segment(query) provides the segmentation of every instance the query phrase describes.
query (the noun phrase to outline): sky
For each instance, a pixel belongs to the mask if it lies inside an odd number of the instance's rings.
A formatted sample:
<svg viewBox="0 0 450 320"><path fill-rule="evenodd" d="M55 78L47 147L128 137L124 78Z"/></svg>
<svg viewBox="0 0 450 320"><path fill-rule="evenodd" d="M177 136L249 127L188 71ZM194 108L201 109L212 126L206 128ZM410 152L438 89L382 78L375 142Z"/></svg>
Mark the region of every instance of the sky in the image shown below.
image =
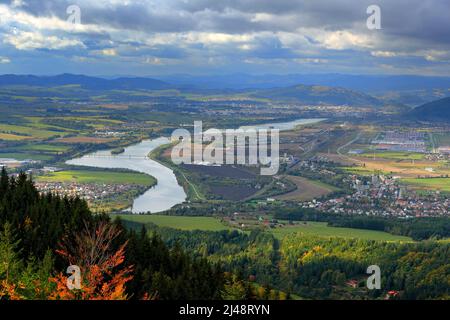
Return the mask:
<svg viewBox="0 0 450 320"><path fill-rule="evenodd" d="M0 74L50 74L71 73L108 76L121 75L147 76L152 75L183 74L210 75L242 72L254 74L327 73L362 74L405 74L450 76L450 1L444 0L191 0L0 0ZM380 29L368 28L367 21L373 14L367 10L373 4L380 8Z"/></svg>

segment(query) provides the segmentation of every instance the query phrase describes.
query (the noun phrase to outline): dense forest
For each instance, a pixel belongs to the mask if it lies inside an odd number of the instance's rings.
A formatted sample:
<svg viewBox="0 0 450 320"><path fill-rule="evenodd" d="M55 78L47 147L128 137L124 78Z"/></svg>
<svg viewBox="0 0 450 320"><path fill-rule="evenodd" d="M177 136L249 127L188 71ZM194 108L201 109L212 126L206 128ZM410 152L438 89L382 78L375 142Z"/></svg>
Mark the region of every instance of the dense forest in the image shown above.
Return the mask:
<svg viewBox="0 0 450 320"><path fill-rule="evenodd" d="M407 242L390 242L308 236L300 233L288 235L280 242L270 234L259 231L249 233L233 232L180 231L169 228L163 228L147 223L148 229L159 233L164 241L169 245L179 243L183 245L184 249L200 257L207 257L210 261L220 264L224 270L234 273L285 293L289 296L313 299L382 299L386 298L403 299L450 299L450 243L435 241ZM366 285L367 277L366 271L369 265L378 265L381 269L382 290L368 290ZM389 292L394 292L395 296L389 297Z"/></svg>
<svg viewBox="0 0 450 320"><path fill-rule="evenodd" d="M144 231L138 232L128 231L118 222L111 223L108 217L99 215L95 216L91 214L85 202L77 198L61 198L50 194L41 196L26 175L22 174L15 178L8 177L6 171L2 170L0 184L0 299L220 299L228 286L240 283L238 279L227 275L204 259L194 259L190 257L177 246L169 249L157 235L150 236ZM69 265L80 266L83 281L81 290L69 290L66 285L68 275L64 273Z"/></svg>

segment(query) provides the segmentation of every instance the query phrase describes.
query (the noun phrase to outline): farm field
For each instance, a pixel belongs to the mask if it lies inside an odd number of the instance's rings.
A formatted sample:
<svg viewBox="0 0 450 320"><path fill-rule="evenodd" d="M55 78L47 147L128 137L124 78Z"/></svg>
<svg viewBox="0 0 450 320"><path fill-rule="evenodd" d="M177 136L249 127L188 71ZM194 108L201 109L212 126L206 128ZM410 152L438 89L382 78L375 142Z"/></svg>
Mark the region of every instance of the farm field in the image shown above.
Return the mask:
<svg viewBox="0 0 450 320"><path fill-rule="evenodd" d="M71 148L68 146L61 145L47 144L27 144L16 148L17 150L26 151L36 151L50 153L59 153L68 151Z"/></svg>
<svg viewBox="0 0 450 320"><path fill-rule="evenodd" d="M0 158L6 158L15 159L19 161L27 160L29 159L39 161L44 161L52 159L51 155L40 154L36 153L23 153L9 152L7 153L0 153Z"/></svg>
<svg viewBox="0 0 450 320"><path fill-rule="evenodd" d="M252 196L259 191L250 185L259 177L249 170L238 167L230 166L213 166L191 165L184 165L186 164L180 166L184 173L191 182L205 194L213 195L221 199L226 200L240 201Z"/></svg>
<svg viewBox="0 0 450 320"><path fill-rule="evenodd" d="M396 161L385 159L374 160L367 158L362 158L359 163L360 167L346 167L345 169L351 172L361 174L372 174L376 172L383 174L394 174L404 178L415 178L418 176L425 176L438 177L444 175L450 174L450 169L443 164L430 161ZM433 168L432 172L425 170L428 168Z"/></svg>
<svg viewBox="0 0 450 320"><path fill-rule="evenodd" d="M311 200L315 198L319 198L326 195L338 190L338 189L334 187L321 182L315 181L301 177L295 176L290 176L286 177L291 181L297 186L297 190L291 192L280 196L274 197L279 200L302 201L306 201Z"/></svg>
<svg viewBox="0 0 450 320"><path fill-rule="evenodd" d="M187 170L202 174L222 178L250 179L255 178L255 174L247 170L241 168L230 166L211 166L193 165L189 165L183 164L182 168Z"/></svg>
<svg viewBox="0 0 450 320"><path fill-rule="evenodd" d="M447 192L450 192L450 178L414 178L410 179L402 179L401 181L406 184L418 189L427 190Z"/></svg>
<svg viewBox="0 0 450 320"><path fill-rule="evenodd" d="M386 232L346 228L329 227L326 223L318 222L307 222L307 225L288 226L281 228L271 229L269 232L273 234L277 239L282 240L286 235L294 233L302 233L308 236L334 237L349 238L355 238L367 240L388 241L413 241L408 237L392 235ZM144 224L149 223L153 223L161 227L168 227L181 230L190 231L196 230L209 231L213 231L234 230L221 223L218 219L211 217L194 217L176 216L154 215L117 215L115 214L111 217L120 217L122 220Z"/></svg>
<svg viewBox="0 0 450 320"><path fill-rule="evenodd" d="M15 140L19 140L42 139L47 139L54 136L63 136L69 134L66 132L62 132L62 130L58 131L51 131L52 128L36 126L31 123L24 125L20 125L0 124L0 133L5 135L2 139L8 140L5 139L7 134L15 136L11 137Z"/></svg>
<svg viewBox="0 0 450 320"><path fill-rule="evenodd" d="M411 238L402 236L393 235L385 232L368 230L347 228L330 227L324 222L308 222L305 226L301 221L299 225L292 226L288 226L281 228L272 229L270 232L277 238L281 240L288 234L297 233L301 233L305 235L309 235L325 237L357 238L367 240L390 241L412 241Z"/></svg>
<svg viewBox="0 0 450 320"><path fill-rule="evenodd" d="M364 167L354 166L356 167L342 167L342 169L349 173L358 175L367 176L377 173L386 175L390 174L389 172L377 170L371 170Z"/></svg>
<svg viewBox="0 0 450 320"><path fill-rule="evenodd" d="M220 222L218 219L211 217L196 217L176 216L154 215L112 215L112 217L120 217L122 220L140 223L144 224L149 223L153 223L159 226L164 227L168 227L181 230L185 230L190 231L194 230L213 231L234 230L230 227L228 227Z"/></svg>
<svg viewBox="0 0 450 320"><path fill-rule="evenodd" d="M1 140L12 141L19 141L29 139L29 137L25 136L18 135L7 133L1 133L0 131L0 138Z"/></svg>
<svg viewBox="0 0 450 320"><path fill-rule="evenodd" d="M139 173L129 173L105 171L72 170L70 171L63 171L51 173L44 175L35 177L36 180L40 182L67 182L90 183L129 184L152 185L156 184L156 179L148 175Z"/></svg>
<svg viewBox="0 0 450 320"><path fill-rule="evenodd" d="M439 147L450 146L450 133L443 133L439 134L434 134L433 136L435 140L436 140Z"/></svg>
<svg viewBox="0 0 450 320"><path fill-rule="evenodd" d="M376 151L375 153L368 151L367 152L359 155L354 155L357 157L361 157L373 159L381 159L402 160L423 160L425 157L425 155L420 153L404 152L392 152L390 151L386 152L382 152Z"/></svg>
<svg viewBox="0 0 450 320"><path fill-rule="evenodd" d="M56 140L61 143L72 144L79 144L83 143L96 144L101 144L115 141L118 139L114 138L102 138L96 137L80 136L76 136L74 137L60 138Z"/></svg>
<svg viewBox="0 0 450 320"><path fill-rule="evenodd" d="M254 195L258 190L250 187L244 186L234 185L224 186L226 185L218 186L210 185L208 189L212 191L212 193L221 197L225 200L241 201L245 199Z"/></svg>

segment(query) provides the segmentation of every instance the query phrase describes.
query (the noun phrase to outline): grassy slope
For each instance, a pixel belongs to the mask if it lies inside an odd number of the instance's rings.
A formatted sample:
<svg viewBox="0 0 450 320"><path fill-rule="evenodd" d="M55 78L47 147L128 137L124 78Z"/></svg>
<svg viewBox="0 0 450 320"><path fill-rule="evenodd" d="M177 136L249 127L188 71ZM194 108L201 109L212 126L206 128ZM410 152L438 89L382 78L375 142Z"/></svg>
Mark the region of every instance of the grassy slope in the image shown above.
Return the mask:
<svg viewBox="0 0 450 320"><path fill-rule="evenodd" d="M402 182L414 187L416 187L420 189L429 190L439 190L445 192L450 192L450 178L430 178L418 179L412 178L410 179L402 179Z"/></svg>
<svg viewBox="0 0 450 320"><path fill-rule="evenodd" d="M355 238L368 240L391 241L412 241L411 238L400 236L392 235L386 232L367 230L347 228L327 227L327 223L317 222L308 222L307 225L298 225L290 227L278 228L271 231L277 239L282 239L286 235L294 233L302 233L306 235L311 235L327 237Z"/></svg>
<svg viewBox="0 0 450 320"><path fill-rule="evenodd" d="M307 236L312 235L316 236L329 237L356 238L368 240L389 241L412 241L407 237L391 235L385 232L346 228L328 227L326 223L308 222L307 225L302 225L272 229L270 231L276 238L283 239L286 235L300 232ZM215 218L211 217L195 217L175 216L153 215L115 215L112 217L119 217L124 220L140 223L153 223L159 226L183 230L194 230L213 231L232 230L232 228L228 227Z"/></svg>
<svg viewBox="0 0 450 320"><path fill-rule="evenodd" d="M220 222L218 219L211 217L193 217L175 216L153 215L115 215L112 217L119 217L123 220L146 224L147 223L153 223L159 226L164 227L168 227L176 229L185 230L196 230L213 231L232 230L232 228L228 227Z"/></svg>
<svg viewBox="0 0 450 320"><path fill-rule="evenodd" d="M40 154L30 153L17 153L13 152L11 153L7 152L9 153L0 153L0 158L8 158L15 159L19 161L30 159L38 161L41 160L43 161L52 159L51 155Z"/></svg>

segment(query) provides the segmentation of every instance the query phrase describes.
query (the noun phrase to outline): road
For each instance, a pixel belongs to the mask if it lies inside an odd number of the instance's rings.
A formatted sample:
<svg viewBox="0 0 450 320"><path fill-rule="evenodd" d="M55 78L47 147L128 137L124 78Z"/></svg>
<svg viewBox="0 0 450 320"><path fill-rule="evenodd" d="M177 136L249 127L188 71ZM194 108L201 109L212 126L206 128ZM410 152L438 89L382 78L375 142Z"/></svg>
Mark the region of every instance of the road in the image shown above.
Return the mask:
<svg viewBox="0 0 450 320"><path fill-rule="evenodd" d="M343 149L348 147L354 143L358 140L360 139L362 133L363 132L359 131L357 136L352 140L341 146L336 150L338 154L342 157L346 158L352 161L360 162L361 163L362 161L355 159L343 154L342 151Z"/></svg>

